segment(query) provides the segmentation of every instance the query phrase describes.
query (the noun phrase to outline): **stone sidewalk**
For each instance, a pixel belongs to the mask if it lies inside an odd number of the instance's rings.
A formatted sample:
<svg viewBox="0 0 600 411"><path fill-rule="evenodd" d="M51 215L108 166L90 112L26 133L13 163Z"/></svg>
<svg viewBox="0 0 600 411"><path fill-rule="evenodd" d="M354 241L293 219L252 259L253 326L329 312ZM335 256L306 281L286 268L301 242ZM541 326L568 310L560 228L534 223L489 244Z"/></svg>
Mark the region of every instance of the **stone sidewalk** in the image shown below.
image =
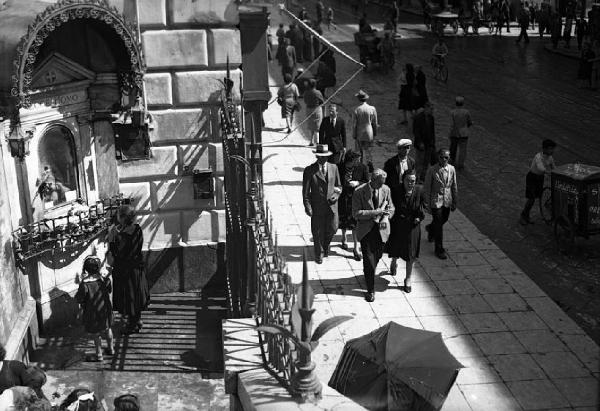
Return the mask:
<svg viewBox="0 0 600 411"><path fill-rule="evenodd" d="M402 292L404 266L399 266L397 277L388 275L389 259L384 257L377 270L375 303L367 303L362 296L365 288L361 262L354 261L350 252L341 249L339 231L334 239L330 255L322 265L315 265L311 245L310 220L304 213L301 192L302 170L316 159L299 130L288 136L278 131L265 131L263 135L264 145L264 177L265 197L272 214L279 245L288 259L289 271L295 283L300 282L303 248L309 257L310 280L315 291L315 326L321 321L334 315L351 315L356 317L328 333L313 355L322 383L328 383L346 341L365 334L391 321L410 327L441 332L448 347L464 366L444 406L443 410L499 410L562 409L597 410L599 403L600 354L598 346L515 264L459 211L452 214L445 230L446 245L450 259L443 261L433 256L433 246L424 239L419 260L415 265L412 294ZM265 113L266 129L276 130L282 127L278 105L272 104ZM384 164L380 150L375 165Z"/></svg>

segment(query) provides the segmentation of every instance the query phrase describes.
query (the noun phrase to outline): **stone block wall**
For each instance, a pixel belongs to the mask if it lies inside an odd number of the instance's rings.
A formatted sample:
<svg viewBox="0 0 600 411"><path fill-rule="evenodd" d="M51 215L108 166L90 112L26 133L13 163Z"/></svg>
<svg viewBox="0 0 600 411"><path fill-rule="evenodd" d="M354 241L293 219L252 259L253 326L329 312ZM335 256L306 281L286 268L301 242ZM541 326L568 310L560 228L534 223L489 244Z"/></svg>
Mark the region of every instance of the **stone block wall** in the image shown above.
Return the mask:
<svg viewBox="0 0 600 411"><path fill-rule="evenodd" d="M226 64L229 57L231 73L234 83L234 98L239 99L239 89L241 56L240 35L235 26L238 22L238 11L234 0L144 0L139 12L143 51L146 61L145 89L148 107L156 127L151 131L152 158L148 160L121 162L119 166L120 191L133 197L141 215L140 221L144 230L145 246L148 250L157 250L167 247L192 246L225 240L223 180L223 164L218 112L222 87L221 82L226 74ZM209 199L194 199L193 180L190 172L195 169L212 169L214 196Z"/></svg>
<svg viewBox="0 0 600 411"><path fill-rule="evenodd" d="M29 328L35 319L35 305L29 295L28 277L15 267L12 244L12 235L13 225L11 219L11 207L9 197L10 190L5 170L8 164L14 160L4 151L6 146L0 143L0 343L6 348L9 358L26 359L27 346L32 335L37 337L37 328L34 323L31 332ZM0 121L0 139L4 144L4 124Z"/></svg>

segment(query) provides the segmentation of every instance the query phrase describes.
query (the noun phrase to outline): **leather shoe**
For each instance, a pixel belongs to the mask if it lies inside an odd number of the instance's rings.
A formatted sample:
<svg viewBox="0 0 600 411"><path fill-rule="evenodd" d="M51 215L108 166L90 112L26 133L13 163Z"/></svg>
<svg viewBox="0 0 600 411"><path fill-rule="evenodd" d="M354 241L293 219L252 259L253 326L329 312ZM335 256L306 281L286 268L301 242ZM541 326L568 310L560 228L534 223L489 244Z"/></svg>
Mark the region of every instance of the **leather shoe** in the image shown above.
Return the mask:
<svg viewBox="0 0 600 411"><path fill-rule="evenodd" d="M412 289L412 287L410 286L406 286L405 284L404 289L404 291L407 293L411 293Z"/></svg>
<svg viewBox="0 0 600 411"><path fill-rule="evenodd" d="M362 258L360 253L356 250L353 251L354 259L357 261L361 261Z"/></svg>
<svg viewBox="0 0 600 411"><path fill-rule="evenodd" d="M367 292L365 298L366 301L369 302L373 302L375 299L374 293L372 292Z"/></svg>
<svg viewBox="0 0 600 411"><path fill-rule="evenodd" d="M317 256L315 259L316 264L322 264L323 261L321 256Z"/></svg>
<svg viewBox="0 0 600 411"><path fill-rule="evenodd" d="M440 250L442 251L436 251L435 254L438 258L442 260L446 260L448 258L446 253L445 250Z"/></svg>

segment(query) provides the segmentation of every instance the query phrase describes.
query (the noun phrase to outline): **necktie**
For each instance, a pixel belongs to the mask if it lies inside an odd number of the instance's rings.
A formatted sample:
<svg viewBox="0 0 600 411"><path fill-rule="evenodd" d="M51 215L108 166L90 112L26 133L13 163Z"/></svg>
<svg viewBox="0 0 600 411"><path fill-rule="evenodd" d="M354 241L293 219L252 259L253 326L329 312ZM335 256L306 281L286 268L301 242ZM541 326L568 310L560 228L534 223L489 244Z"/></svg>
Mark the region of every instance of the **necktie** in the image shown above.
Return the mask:
<svg viewBox="0 0 600 411"><path fill-rule="evenodd" d="M373 191L372 200L374 208L375 209L377 209L379 205L378 200L377 190L375 188Z"/></svg>

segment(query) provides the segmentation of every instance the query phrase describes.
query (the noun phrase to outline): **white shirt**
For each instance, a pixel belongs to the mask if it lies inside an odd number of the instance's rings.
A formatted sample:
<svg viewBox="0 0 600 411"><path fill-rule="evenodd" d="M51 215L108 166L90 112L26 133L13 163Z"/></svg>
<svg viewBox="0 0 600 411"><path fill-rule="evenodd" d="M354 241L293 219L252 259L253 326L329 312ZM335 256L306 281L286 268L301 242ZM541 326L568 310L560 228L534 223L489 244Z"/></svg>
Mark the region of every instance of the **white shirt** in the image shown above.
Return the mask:
<svg viewBox="0 0 600 411"><path fill-rule="evenodd" d="M402 177L404 173L404 172L408 170L408 163L407 158L405 158L399 160L399 181L401 185L402 183Z"/></svg>
<svg viewBox="0 0 600 411"><path fill-rule="evenodd" d="M321 164L320 167L321 172L326 178L327 174L327 169L326 164Z"/></svg>
<svg viewBox="0 0 600 411"><path fill-rule="evenodd" d="M445 191L449 192L451 187L450 188L449 173L449 169L447 165L439 169L441 174L442 180L444 183L444 191ZM446 207L451 207L452 203L451 199L451 195L444 195L443 206Z"/></svg>
<svg viewBox="0 0 600 411"><path fill-rule="evenodd" d="M543 152L538 152L534 157L531 163L530 167L530 171L534 174L538 175L542 175L545 173L549 173L554 167L554 163L553 156L543 154Z"/></svg>

